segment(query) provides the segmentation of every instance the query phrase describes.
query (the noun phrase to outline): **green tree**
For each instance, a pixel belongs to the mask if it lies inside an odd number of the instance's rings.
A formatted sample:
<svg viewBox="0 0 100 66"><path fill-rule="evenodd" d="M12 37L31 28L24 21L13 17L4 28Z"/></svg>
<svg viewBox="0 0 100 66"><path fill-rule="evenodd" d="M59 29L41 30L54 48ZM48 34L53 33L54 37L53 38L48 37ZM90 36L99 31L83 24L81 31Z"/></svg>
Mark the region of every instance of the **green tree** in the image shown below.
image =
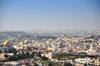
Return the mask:
<svg viewBox="0 0 100 66"><path fill-rule="evenodd" d="M17 51L14 51L13 54L16 55L17 55Z"/></svg>
<svg viewBox="0 0 100 66"><path fill-rule="evenodd" d="M29 58L30 58L30 56L29 52L26 52L26 57Z"/></svg>
<svg viewBox="0 0 100 66"><path fill-rule="evenodd" d="M6 58L10 57L9 56L5 54L4 57Z"/></svg>
<svg viewBox="0 0 100 66"><path fill-rule="evenodd" d="M13 57L11 55L10 58L7 60L13 61Z"/></svg>
<svg viewBox="0 0 100 66"><path fill-rule="evenodd" d="M72 64L70 63L64 63L64 66L72 66Z"/></svg>
<svg viewBox="0 0 100 66"><path fill-rule="evenodd" d="M44 56L43 58L42 56L42 60L45 60L43 61L48 60L48 58Z"/></svg>
<svg viewBox="0 0 100 66"><path fill-rule="evenodd" d="M19 60L18 59L15 55L13 56L12 57L13 61Z"/></svg>
<svg viewBox="0 0 100 66"><path fill-rule="evenodd" d="M86 62L84 66L87 66Z"/></svg>
<svg viewBox="0 0 100 66"><path fill-rule="evenodd" d="M38 55L39 57L43 57L41 55L41 52L39 52Z"/></svg>
<svg viewBox="0 0 100 66"><path fill-rule="evenodd" d="M28 49L26 50L31 51L31 48L29 47L26 48Z"/></svg>
<svg viewBox="0 0 100 66"><path fill-rule="evenodd" d="M19 54L20 56L20 51Z"/></svg>
<svg viewBox="0 0 100 66"><path fill-rule="evenodd" d="M59 63L49 62L48 66L58 66L58 64Z"/></svg>
<svg viewBox="0 0 100 66"><path fill-rule="evenodd" d="M53 66L52 62L51 64L50 62L48 66Z"/></svg>
<svg viewBox="0 0 100 66"><path fill-rule="evenodd" d="M62 58L60 57L56 57L54 58L60 60Z"/></svg>
<svg viewBox="0 0 100 66"><path fill-rule="evenodd" d="M36 63L34 63L34 66L40 66Z"/></svg>
<svg viewBox="0 0 100 66"><path fill-rule="evenodd" d="M18 60L22 59L21 54L20 54L18 55L17 56Z"/></svg>
<svg viewBox="0 0 100 66"><path fill-rule="evenodd" d="M34 57L35 52L32 52L31 55L31 57Z"/></svg>

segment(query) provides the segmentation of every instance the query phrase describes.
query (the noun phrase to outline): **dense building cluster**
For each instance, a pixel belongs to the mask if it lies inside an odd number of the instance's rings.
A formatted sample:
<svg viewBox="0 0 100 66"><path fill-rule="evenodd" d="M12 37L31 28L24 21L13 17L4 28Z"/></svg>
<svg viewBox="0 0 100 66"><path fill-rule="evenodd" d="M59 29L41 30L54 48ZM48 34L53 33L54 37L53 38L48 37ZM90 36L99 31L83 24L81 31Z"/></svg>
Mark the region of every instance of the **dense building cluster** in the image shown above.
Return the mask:
<svg viewBox="0 0 100 66"><path fill-rule="evenodd" d="M11 54L12 56L13 54L5 52L4 53L5 49L7 51L12 49L16 49L17 53L28 52L31 54L33 52L39 53L40 52L42 57L46 56L49 60L47 61L58 62L70 62L72 65L73 63L74 62L75 65L85 65L86 63L91 65L92 64L99 65L100 59L98 58L100 54L100 37L94 36L95 35L87 36L68 36L67 33L64 34L60 36L50 36L38 35L34 35L27 33L22 32L20 33L15 33L17 32L10 34L12 33L2 33L1 31L0 35L1 39L0 37L0 45L1 43L0 47L1 55L4 55L0 57L2 60L2 58L5 59L3 56L6 54L9 55ZM57 58L56 56L63 54L67 54L65 53L69 54L70 53L74 55L76 55L80 53L82 53L79 55L84 55L85 52L87 55L91 55L97 57L97 58L92 57L92 58L87 57L79 58L81 57L77 58L75 56L74 60L69 59L61 60L61 58L59 59L55 59ZM39 62L38 62L39 61L41 60L41 56L38 61L35 61L35 58L34 61L33 60L34 59L31 59L29 60L33 62L34 62L33 64L36 62L41 63ZM19 61L20 63L20 60ZM24 64L24 61L23 62Z"/></svg>

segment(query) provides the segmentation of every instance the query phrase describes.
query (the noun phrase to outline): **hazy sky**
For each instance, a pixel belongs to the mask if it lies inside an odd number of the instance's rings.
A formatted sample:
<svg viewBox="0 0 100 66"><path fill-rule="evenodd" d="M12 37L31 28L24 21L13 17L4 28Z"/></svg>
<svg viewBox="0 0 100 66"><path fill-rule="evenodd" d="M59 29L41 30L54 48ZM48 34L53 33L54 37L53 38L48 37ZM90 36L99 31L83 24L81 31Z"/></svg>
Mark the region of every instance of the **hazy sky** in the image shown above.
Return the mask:
<svg viewBox="0 0 100 66"><path fill-rule="evenodd" d="M0 30L5 30L9 31L10 30L51 30L64 29L68 29L85 30L100 30L100 0L0 0Z"/></svg>

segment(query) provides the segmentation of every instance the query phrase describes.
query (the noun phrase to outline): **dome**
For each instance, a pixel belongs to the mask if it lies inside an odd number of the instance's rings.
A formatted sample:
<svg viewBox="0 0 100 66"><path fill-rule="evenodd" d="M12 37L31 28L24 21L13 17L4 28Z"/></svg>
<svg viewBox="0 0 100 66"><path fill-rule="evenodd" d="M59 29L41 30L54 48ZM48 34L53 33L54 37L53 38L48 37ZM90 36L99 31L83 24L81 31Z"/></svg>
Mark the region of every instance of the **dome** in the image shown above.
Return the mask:
<svg viewBox="0 0 100 66"><path fill-rule="evenodd" d="M3 44L5 45L9 45L11 44L7 41Z"/></svg>

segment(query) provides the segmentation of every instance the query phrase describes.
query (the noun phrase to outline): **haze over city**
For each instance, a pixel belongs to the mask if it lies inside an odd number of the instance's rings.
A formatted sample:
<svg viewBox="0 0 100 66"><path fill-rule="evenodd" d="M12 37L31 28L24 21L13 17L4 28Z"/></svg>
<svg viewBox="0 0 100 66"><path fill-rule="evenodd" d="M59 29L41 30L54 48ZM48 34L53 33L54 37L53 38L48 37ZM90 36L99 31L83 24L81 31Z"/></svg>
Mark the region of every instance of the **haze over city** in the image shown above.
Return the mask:
<svg viewBox="0 0 100 66"><path fill-rule="evenodd" d="M0 66L100 66L100 0L0 0Z"/></svg>
<svg viewBox="0 0 100 66"><path fill-rule="evenodd" d="M68 29L85 30L100 30L100 1L98 0L76 0L78 1L74 0L0 0L0 30L4 31L8 31L29 30L51 30Z"/></svg>

